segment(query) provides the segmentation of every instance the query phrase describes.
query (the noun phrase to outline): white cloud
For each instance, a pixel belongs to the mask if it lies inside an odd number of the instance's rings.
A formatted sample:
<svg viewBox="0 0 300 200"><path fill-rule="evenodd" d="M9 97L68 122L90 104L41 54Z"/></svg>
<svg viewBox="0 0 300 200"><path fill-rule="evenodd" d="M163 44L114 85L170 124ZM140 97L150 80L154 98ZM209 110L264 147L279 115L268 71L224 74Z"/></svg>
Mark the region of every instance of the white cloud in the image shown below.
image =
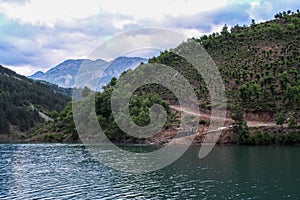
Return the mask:
<svg viewBox="0 0 300 200"><path fill-rule="evenodd" d="M261 22L265 20L273 13L273 8L274 10L272 3L267 1L262 2L258 1L255 1L250 3L251 7L248 11L249 14L251 19L255 19L257 22Z"/></svg>
<svg viewBox="0 0 300 200"><path fill-rule="evenodd" d="M102 42L122 32L145 27L162 27L177 31L188 37L198 37L202 35L220 31L224 24L231 26L237 24L249 24L252 17L258 22L262 20L271 19L276 13L289 9L295 11L300 5L300 0L247 0L243 1L233 0L154 0L150 1L146 0L24 0L0 0L0 52L1 64L10 66L18 72L26 75L35 69L44 71L69 58L86 58ZM172 47L167 34L163 39L158 35L149 36L149 33L140 33L126 39L122 38L116 43L111 44L110 52L106 51L101 55L103 59L108 59L120 54L126 49L137 49L137 44L144 45L145 49L138 49L133 52L142 55L149 55L153 52ZM157 40L156 43L150 45L149 40ZM149 46L157 50L145 48Z"/></svg>
<svg viewBox="0 0 300 200"><path fill-rule="evenodd" d="M32 65L25 65L21 66L4 66L7 68L14 71L19 74L21 74L25 76L28 76L33 74L34 72L42 70L43 69L38 69L35 67L30 66Z"/></svg>
<svg viewBox="0 0 300 200"><path fill-rule="evenodd" d="M123 30L121 29L123 29L125 25L131 25L129 24L133 25L137 24L137 21L133 20L125 19L124 20L122 19L114 18L112 23L115 28Z"/></svg>
<svg viewBox="0 0 300 200"><path fill-rule="evenodd" d="M212 10L221 7L225 6L227 4L227 0L213 0L209 1L191 0L153 0L149 1L143 0L100 0L101 4L103 8L106 12L110 12L116 14L129 15L136 19L148 18L155 19L162 19L166 15L174 16L185 15L192 15L203 11Z"/></svg>
<svg viewBox="0 0 300 200"><path fill-rule="evenodd" d="M95 14L99 13L100 5L98 0L86 0L82 1L66 0L32 0L28 2L18 4L14 2L15 3L10 3L7 1L1 3L0 7L1 13L5 14L9 18L20 21L22 23L43 24L51 25L52 27L57 20L68 20L69 18L82 19Z"/></svg>
<svg viewBox="0 0 300 200"><path fill-rule="evenodd" d="M189 38L195 37L199 37L197 36L202 35L202 32L200 30L196 29L187 29L189 30L184 30L182 31L184 34L185 35Z"/></svg>
<svg viewBox="0 0 300 200"><path fill-rule="evenodd" d="M88 58L93 59L101 58L107 60L111 60L117 57L128 54L148 51L152 49L163 50L175 47L187 38L184 35L178 32L172 31L167 29L157 28L147 28L143 29L138 29L129 31L112 37L104 43L97 47L97 48Z"/></svg>

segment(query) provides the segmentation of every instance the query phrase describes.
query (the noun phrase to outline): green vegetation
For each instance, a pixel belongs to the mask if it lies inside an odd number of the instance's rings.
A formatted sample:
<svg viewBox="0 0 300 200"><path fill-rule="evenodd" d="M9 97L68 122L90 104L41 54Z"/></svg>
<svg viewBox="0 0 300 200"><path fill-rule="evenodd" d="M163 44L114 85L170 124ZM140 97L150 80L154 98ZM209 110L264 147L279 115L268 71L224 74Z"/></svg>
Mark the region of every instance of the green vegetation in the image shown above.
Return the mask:
<svg viewBox="0 0 300 200"><path fill-rule="evenodd" d="M237 99L241 98L244 110L261 110L273 112L277 112L282 109L291 109L299 113L300 106L299 101L300 95L299 88L300 84L299 80L299 71L300 21L300 13L294 14L278 14L278 19L260 24L252 24L251 27L239 26L232 27L230 33L224 31L220 34L207 35L195 40L202 44L218 66L226 86L228 97L234 97L227 100L231 107ZM292 23L294 28L289 28Z"/></svg>
<svg viewBox="0 0 300 200"><path fill-rule="evenodd" d="M12 128L16 131L24 132L29 130L31 128L37 123L43 121L39 116L38 111L48 112L54 110L58 111L58 112L62 110L70 99L66 96L59 93L55 92L50 88L44 84L31 80L23 76L21 76L10 70L0 66L0 134L6 134L10 133Z"/></svg>
<svg viewBox="0 0 300 200"><path fill-rule="evenodd" d="M239 110L233 126L233 131L237 134L238 142L244 144L248 143L249 135L245 122L243 122L241 113L246 112L264 111L272 113L277 117L276 122L283 127L283 123L288 123L288 127L297 128L297 123L300 119L300 68L299 64L300 58L300 13L285 12L274 17L277 19L256 25L253 20L250 27L237 25L233 27L229 31L227 26L225 25L221 33L215 33L197 38L193 39L203 45L218 67L225 85L228 100L227 104L230 110ZM149 60L150 63L154 62L165 64L174 68L189 80L199 98L199 104L201 108L210 108L210 99L206 88L202 78L186 60L171 52L165 51L159 56ZM160 92L162 89L153 88L150 91ZM241 110L236 107L236 102L240 102Z"/></svg>
<svg viewBox="0 0 300 200"><path fill-rule="evenodd" d="M286 14L279 19L259 24L253 24L249 27L237 25L231 28L230 33L225 25L221 33L214 33L210 35L205 35L194 40L203 45L218 67L220 71L225 84L228 98L228 104L231 109L237 99L241 98L244 111L260 110L273 112L277 112L282 109L291 109L298 112L300 109L300 97L299 66L300 56L299 52L300 30L300 13L292 15ZM178 71L190 81L199 99L199 104L208 106L210 101L207 89L203 80L191 64L179 56L169 51L164 51L159 56L149 59L149 63L158 63L165 64L172 67ZM295 28L291 30L288 27L292 22ZM151 88L156 92L163 90ZM290 117L287 114L286 118Z"/></svg>
<svg viewBox="0 0 300 200"><path fill-rule="evenodd" d="M244 113L240 105L240 103L237 103L232 110L232 112L231 116L234 121L233 125L232 123L232 128L233 132L237 134L237 142L240 144L247 144L249 140L250 136L250 132L245 120L244 119Z"/></svg>
<svg viewBox="0 0 300 200"><path fill-rule="evenodd" d="M252 135L247 142L247 144L254 145L271 145L269 144L276 145L292 145L299 144L300 142L300 132L291 133L287 134L283 134L272 136L270 136L270 134L265 132L263 133L259 131Z"/></svg>
<svg viewBox="0 0 300 200"><path fill-rule="evenodd" d="M64 136L62 133L54 133L50 134L46 134L44 137L45 140L50 141L62 141Z"/></svg>
<svg viewBox="0 0 300 200"><path fill-rule="evenodd" d="M125 133L116 125L113 117L111 113L111 105L110 107L111 99L111 94L114 86L109 86L111 87L106 88L104 92L96 94L96 113L98 117L98 120L102 128L105 132L108 138L113 141L119 141L138 142L136 138L129 136ZM139 126L144 126L149 124L150 122L149 108L155 104L159 104L163 106L167 112L168 116L168 120L166 124L165 123L165 128L168 128L175 120L176 122L176 117L171 113L168 102L162 100L157 94L153 94L147 93L149 94L143 94L139 95L135 94L131 97L129 104L130 114L132 118L132 122L133 122ZM134 125L128 124L129 129Z"/></svg>
<svg viewBox="0 0 300 200"><path fill-rule="evenodd" d="M229 29L225 24L221 32L192 39L204 47L218 67L225 84L228 109L232 110L232 117L234 121L232 130L237 134L238 144L288 144L299 143L298 124L300 117L300 65L300 13L284 12L276 14L274 20L258 24L253 21L249 27L237 25ZM130 106L130 113L134 122L139 125L145 125L149 123L149 107L155 103L163 105L168 113L168 121L164 128L172 126L176 121L175 115L170 113L169 104L178 104L178 101L172 92L166 88L155 84L139 87L131 99ZM149 59L148 63L160 63L172 67L187 79L193 87L199 99L199 107L210 109L210 96L204 81L201 76L191 64L181 57L169 51L163 51L159 56ZM96 111L99 123L107 135L112 141L123 142L139 142L140 140L127 135L118 128L111 113L111 94L118 79L112 79L111 83L100 93L96 93ZM294 133L272 136L266 133L257 132L251 135L244 119L244 113L255 112L269 112L275 117L273 121L282 126L282 132L287 125L289 130L294 130ZM60 114L55 113L56 120L54 128L56 132L71 133L76 133L73 122L71 105L69 104ZM90 91L86 87L82 92L82 96L88 98ZM136 69L126 73L133 73L145 65L141 65Z"/></svg>
<svg viewBox="0 0 300 200"><path fill-rule="evenodd" d="M53 90L54 90L55 93L58 93L63 94L70 97L72 96L72 93L73 89L71 88L64 88L54 84L41 80L34 80L34 82L41 83L49 87Z"/></svg>
<svg viewBox="0 0 300 200"><path fill-rule="evenodd" d="M114 77L109 84L105 87L103 92L99 92L95 94L96 115L102 129L108 138L112 141L119 142L123 142L138 143L143 142L143 139L139 139L128 135L121 130L117 125L112 114L111 107L111 95L115 87L116 81ZM167 112L168 116L167 122L164 127L167 128L177 121L175 114L170 112L169 104L165 101L161 99L159 95L155 94L143 93L138 94L134 94L131 98L129 104L130 110L130 114L133 122L140 126L144 126L150 124L149 109L153 104L159 104L163 106ZM44 131L48 132L45 137L49 138L49 133L54 140L53 133L62 133L65 135L67 134L72 135L71 137L73 141L78 141L78 136L75 127L72 111L72 106L71 101L65 108L64 110L60 112L56 118L54 123L45 125L33 134L35 135ZM87 98L89 97L87 92L83 92L82 95ZM84 99L79 101L84 109ZM83 91L90 91L87 87ZM128 124L129 128L130 128L131 124ZM126 72L131 74L131 71Z"/></svg>

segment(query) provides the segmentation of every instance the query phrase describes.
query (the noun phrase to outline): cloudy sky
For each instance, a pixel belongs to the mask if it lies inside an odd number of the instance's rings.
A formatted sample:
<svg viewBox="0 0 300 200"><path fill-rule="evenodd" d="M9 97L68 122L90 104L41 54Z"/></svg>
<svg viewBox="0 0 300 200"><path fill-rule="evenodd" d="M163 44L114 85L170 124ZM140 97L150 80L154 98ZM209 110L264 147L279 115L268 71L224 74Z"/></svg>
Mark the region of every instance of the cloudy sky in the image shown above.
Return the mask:
<svg viewBox="0 0 300 200"><path fill-rule="evenodd" d="M31 74L39 70L44 71L67 59L87 58L93 50L103 43L126 31L148 27L164 28L179 32L187 37L198 37L204 34L220 31L225 23L229 26L249 24L252 18L259 22L272 19L275 13L287 10L295 11L300 8L300 0L294 0L173 0L69 0L0 0L0 64L25 75ZM169 48L175 45L168 42L168 37L157 39L157 45L161 48ZM120 40L118 48L128 49L134 39L127 41ZM106 54L102 59L110 60L114 57ZM146 39L146 31L144 37Z"/></svg>

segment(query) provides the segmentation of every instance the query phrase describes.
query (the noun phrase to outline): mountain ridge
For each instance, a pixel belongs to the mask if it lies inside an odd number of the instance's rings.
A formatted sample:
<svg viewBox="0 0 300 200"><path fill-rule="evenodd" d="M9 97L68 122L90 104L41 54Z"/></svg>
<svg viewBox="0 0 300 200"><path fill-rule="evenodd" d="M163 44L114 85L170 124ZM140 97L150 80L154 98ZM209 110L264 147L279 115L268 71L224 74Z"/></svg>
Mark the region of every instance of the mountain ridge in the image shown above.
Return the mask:
<svg viewBox="0 0 300 200"><path fill-rule="evenodd" d="M124 71L129 69L133 69L143 62L147 62L147 59L139 57L129 57L121 56L109 62L101 59L92 60L88 59L68 59L50 69L46 73L38 71L32 75L28 76L28 78L46 81L58 85L58 86L67 88L74 87L76 76L80 67L84 64L86 66L93 67L90 69L98 72L101 71L104 66L107 65L107 67L102 75L95 76L95 73L93 79L97 79L102 86L106 85L110 81L112 77L117 77ZM87 76L87 80L91 79ZM92 74L86 74L91 76Z"/></svg>
<svg viewBox="0 0 300 200"><path fill-rule="evenodd" d="M300 73L299 57L300 43L300 13L290 15L286 14L279 18L258 24L253 23L249 26L241 26L237 25L229 30L226 24L221 32L203 36L192 39L201 44L209 54L217 66L223 79L226 91L228 116L233 120L227 121L221 135L218 142L222 144L230 144L234 143L245 144L300 144L299 124L300 116ZM103 92L96 95L96 110L99 123L111 140L120 143L124 142L135 143L145 143L166 144L177 134L178 125L172 116L167 127L157 134L157 139L141 140L129 137L118 128L111 113L110 102L111 94L118 80L114 79ZM170 51L164 51L158 56L149 59L147 63L154 63L165 64L177 71L189 81L198 98L199 107L206 113L210 113L211 105L209 92L201 76L193 66L185 59ZM135 123L147 124L147 114L140 111L147 110L148 103L140 108L143 102L150 102L151 98L146 94L158 94L157 99L161 98L172 105L176 105L178 101L172 92L156 84L139 87L133 96L137 100L131 105ZM206 134L210 123L210 119L200 118L195 144L201 144ZM71 124L73 117L66 114L71 112L70 104L60 115L60 119L65 119L65 124ZM277 126L248 127L247 122L250 118L253 121L261 121ZM56 130L63 125L57 120L37 132L48 130ZM76 134L75 124L68 126L67 131ZM142 65L134 70L130 70L126 73L137 74ZM60 133L64 136L64 128Z"/></svg>
<svg viewBox="0 0 300 200"><path fill-rule="evenodd" d="M64 95L47 85L30 79L6 68L0 65L0 134L2 138L4 134L9 142L12 136L14 141L20 140L19 136L27 132L43 121L39 113L43 112L47 113L56 112L60 112L71 98L65 95Z"/></svg>

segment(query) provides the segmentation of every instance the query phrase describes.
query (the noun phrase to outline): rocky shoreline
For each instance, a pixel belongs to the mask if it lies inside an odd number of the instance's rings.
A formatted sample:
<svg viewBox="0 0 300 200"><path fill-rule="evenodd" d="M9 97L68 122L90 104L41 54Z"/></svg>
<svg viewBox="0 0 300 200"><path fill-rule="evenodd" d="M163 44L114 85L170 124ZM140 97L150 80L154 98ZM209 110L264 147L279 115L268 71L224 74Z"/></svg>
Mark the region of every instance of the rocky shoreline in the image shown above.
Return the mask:
<svg viewBox="0 0 300 200"><path fill-rule="evenodd" d="M145 139L132 144L164 145L168 145L172 144L177 145L200 145L212 143L215 143L215 137L210 137L207 133L208 126L199 126L195 134L179 137L177 136L179 131L174 128L164 130L150 138ZM42 133L31 137L23 133L24 134L6 135L0 135L0 143L81 143L80 138L76 140L73 139L74 136L71 134L51 133L53 134L46 133ZM300 133L300 128L294 129L287 128L283 128L279 126L263 126L261 127L254 127L250 128L250 135L253 136L258 133L267 133L271 137L277 137L284 136L295 133ZM220 135L217 139L216 145L238 145L236 134L234 134L230 128L225 128L227 129L222 130ZM128 141L118 141L118 143L130 144Z"/></svg>

